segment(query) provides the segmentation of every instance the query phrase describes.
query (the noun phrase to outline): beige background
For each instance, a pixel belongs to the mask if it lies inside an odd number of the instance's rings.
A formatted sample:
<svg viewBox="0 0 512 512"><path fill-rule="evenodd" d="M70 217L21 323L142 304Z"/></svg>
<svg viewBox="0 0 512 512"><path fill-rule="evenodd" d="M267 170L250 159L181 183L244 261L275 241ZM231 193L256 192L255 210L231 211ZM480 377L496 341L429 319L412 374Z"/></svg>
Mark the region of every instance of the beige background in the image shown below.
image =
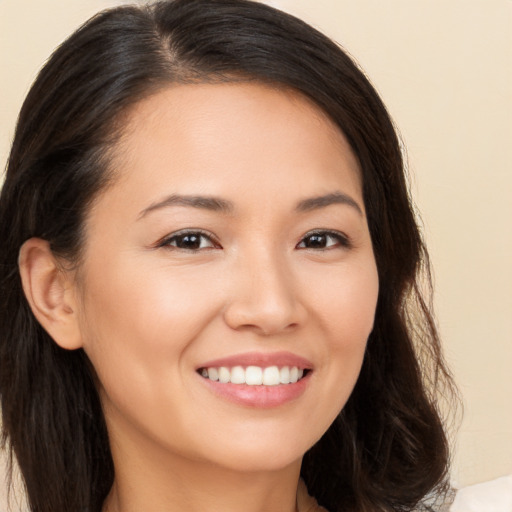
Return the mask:
<svg viewBox="0 0 512 512"><path fill-rule="evenodd" d="M457 446L452 477L456 485L468 485L512 473L512 67L512 0L276 0L267 2L306 19L345 46L366 71L383 98L401 131L407 147L413 180L412 188L422 216L435 270L438 319L447 354L465 401L465 416L457 438ZM34 75L55 46L81 22L98 10L121 2L102 0L0 0L0 160L2 167L6 160L17 113Z"/></svg>

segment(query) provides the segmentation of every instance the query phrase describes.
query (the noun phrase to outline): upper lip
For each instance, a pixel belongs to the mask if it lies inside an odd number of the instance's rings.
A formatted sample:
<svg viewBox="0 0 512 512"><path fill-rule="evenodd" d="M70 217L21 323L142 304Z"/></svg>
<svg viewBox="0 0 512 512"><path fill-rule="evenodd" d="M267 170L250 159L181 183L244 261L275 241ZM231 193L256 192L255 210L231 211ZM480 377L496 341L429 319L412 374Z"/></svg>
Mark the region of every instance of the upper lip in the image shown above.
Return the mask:
<svg viewBox="0 0 512 512"><path fill-rule="evenodd" d="M241 366L245 367L250 366L268 367L273 366L295 366L302 369L312 369L312 363L305 358L289 352L276 352L272 353L248 352L229 356L207 361L197 367L197 369L215 367L228 367Z"/></svg>

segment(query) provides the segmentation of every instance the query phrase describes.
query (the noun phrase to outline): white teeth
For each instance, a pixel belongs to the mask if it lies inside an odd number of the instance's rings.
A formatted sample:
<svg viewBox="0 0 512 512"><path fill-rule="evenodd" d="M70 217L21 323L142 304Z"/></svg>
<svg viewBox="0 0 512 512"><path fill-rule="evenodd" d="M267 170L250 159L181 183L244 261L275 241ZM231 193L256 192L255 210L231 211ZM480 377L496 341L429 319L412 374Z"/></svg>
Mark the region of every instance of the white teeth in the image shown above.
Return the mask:
<svg viewBox="0 0 512 512"><path fill-rule="evenodd" d="M238 384L244 384L246 380L246 376L243 367L239 366L237 366L231 369L231 383Z"/></svg>
<svg viewBox="0 0 512 512"><path fill-rule="evenodd" d="M249 366L246 370L246 384L251 385L261 385L263 382L263 372L262 368L255 366Z"/></svg>
<svg viewBox="0 0 512 512"><path fill-rule="evenodd" d="M279 384L280 382L280 374L279 370L277 366L271 366L273 367L268 367L263 370L263 384L269 386L274 386Z"/></svg>
<svg viewBox="0 0 512 512"><path fill-rule="evenodd" d="M219 382L224 383L229 383L231 377L229 369L225 367L220 367L218 371L219 378Z"/></svg>
<svg viewBox="0 0 512 512"><path fill-rule="evenodd" d="M211 380L215 381L219 380L219 376L217 368L208 368L208 378Z"/></svg>
<svg viewBox="0 0 512 512"><path fill-rule="evenodd" d="M253 386L257 385L274 386L281 384L286 384L295 383L302 378L304 374L304 370L294 366L291 367L287 366L282 367L274 366L267 367L249 366L245 369L241 366L236 366L231 368L225 367L211 367L201 369L200 374L205 378L222 383L244 384Z"/></svg>
<svg viewBox="0 0 512 512"><path fill-rule="evenodd" d="M288 366L284 366L286 367L281 368L280 373L280 383L285 384L289 384L290 382L290 370Z"/></svg>

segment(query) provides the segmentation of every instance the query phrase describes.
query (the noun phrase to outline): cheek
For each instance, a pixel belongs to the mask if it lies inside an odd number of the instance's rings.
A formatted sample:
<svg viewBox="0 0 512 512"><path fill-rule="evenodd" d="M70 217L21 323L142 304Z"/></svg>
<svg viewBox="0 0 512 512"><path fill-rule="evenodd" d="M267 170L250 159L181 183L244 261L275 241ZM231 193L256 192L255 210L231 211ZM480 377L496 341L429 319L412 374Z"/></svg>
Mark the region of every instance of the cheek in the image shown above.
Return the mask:
<svg viewBox="0 0 512 512"><path fill-rule="evenodd" d="M197 314L191 316L191 311L198 311L215 308L211 298L204 293L204 278L200 275L191 275L168 268L163 264L158 263L149 268L134 257L134 261L112 263L111 268L103 266L99 272L91 271L87 279L87 288L84 293L83 310L83 318L86 330L88 326L94 325L101 338L107 337L113 340L120 337L120 333L130 332L124 343L128 343L129 339L142 340L146 343L168 345L169 337L176 338L181 331L188 332L198 325Z"/></svg>
<svg viewBox="0 0 512 512"><path fill-rule="evenodd" d="M215 315L218 308L213 297L204 292L203 275L185 277L174 269L170 280L171 271L168 267L156 265L151 271L137 264L124 265L118 264L115 269L102 266L101 272L90 272L87 277L87 287L84 291L81 318L84 348L98 376L109 423L123 421L147 432L152 429L151 425L171 425L184 420L177 417L174 412L193 400L183 383L189 378L191 354L196 338Z"/></svg>
<svg viewBox="0 0 512 512"><path fill-rule="evenodd" d="M373 328L379 287L376 267L372 258L359 265L352 265L332 273L329 282L317 287L313 300L316 304L316 316L324 336L324 366L327 388L331 394L330 399L324 406L329 408L328 418L331 422L346 403L358 378L365 352L367 340Z"/></svg>
<svg viewBox="0 0 512 512"><path fill-rule="evenodd" d="M325 279L322 275L314 276L308 287L312 295L311 299L320 323L329 334L328 338L333 346L331 348L347 349L364 345L373 327L375 313L379 289L378 275L374 259L369 255L351 264L340 267L329 273L329 279Z"/></svg>
<svg viewBox="0 0 512 512"><path fill-rule="evenodd" d="M104 387L122 388L130 378L132 387L137 382L141 388L157 386L159 379L168 379L169 365L176 365L175 374L180 371L180 366L187 357L189 347L215 314L218 308L215 298L205 293L204 276L184 274L163 265L156 264L151 270L137 263L136 259L129 264L113 263L111 267L101 266L101 271L94 272L92 267L87 277L87 286L83 294L83 306L80 314L84 348L95 368Z"/></svg>

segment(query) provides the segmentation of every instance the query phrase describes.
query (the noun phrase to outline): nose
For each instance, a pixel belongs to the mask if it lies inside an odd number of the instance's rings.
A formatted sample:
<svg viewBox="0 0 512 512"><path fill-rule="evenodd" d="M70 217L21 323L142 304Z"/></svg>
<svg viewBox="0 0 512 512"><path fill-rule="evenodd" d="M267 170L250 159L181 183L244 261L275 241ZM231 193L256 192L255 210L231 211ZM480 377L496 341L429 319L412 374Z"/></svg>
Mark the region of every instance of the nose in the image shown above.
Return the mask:
<svg viewBox="0 0 512 512"><path fill-rule="evenodd" d="M260 256L253 254L246 257L241 257L234 271L234 280L224 313L225 322L234 330L249 330L263 336L267 336L292 330L304 323L306 316L306 309L300 298L297 281L284 259L268 254L262 255L260 250Z"/></svg>

